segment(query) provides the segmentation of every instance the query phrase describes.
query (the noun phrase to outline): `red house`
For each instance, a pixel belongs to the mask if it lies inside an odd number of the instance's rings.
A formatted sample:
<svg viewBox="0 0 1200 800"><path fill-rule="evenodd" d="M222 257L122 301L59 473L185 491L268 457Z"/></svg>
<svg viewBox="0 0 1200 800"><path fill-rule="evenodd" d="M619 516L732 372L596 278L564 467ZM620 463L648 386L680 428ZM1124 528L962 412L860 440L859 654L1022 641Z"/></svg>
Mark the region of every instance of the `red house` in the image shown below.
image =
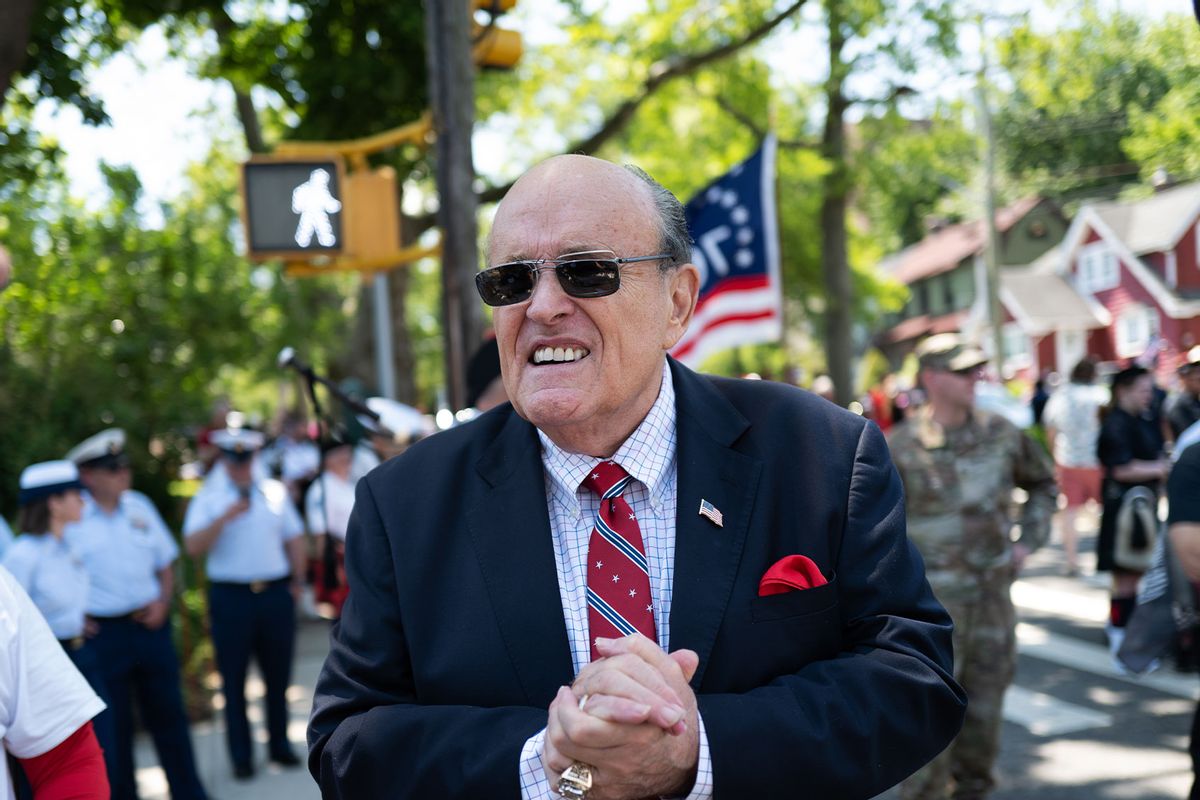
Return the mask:
<svg viewBox="0 0 1200 800"><path fill-rule="evenodd" d="M1011 318L1030 339L1033 372L1051 369L1065 374L1087 353L1106 361L1122 361L1143 355L1153 343L1160 347L1157 367L1160 379L1169 379L1188 349L1200 340L1200 182L1164 189L1145 199L1086 204L1073 221L1060 247L1025 270L1002 276L1001 300Z"/></svg>

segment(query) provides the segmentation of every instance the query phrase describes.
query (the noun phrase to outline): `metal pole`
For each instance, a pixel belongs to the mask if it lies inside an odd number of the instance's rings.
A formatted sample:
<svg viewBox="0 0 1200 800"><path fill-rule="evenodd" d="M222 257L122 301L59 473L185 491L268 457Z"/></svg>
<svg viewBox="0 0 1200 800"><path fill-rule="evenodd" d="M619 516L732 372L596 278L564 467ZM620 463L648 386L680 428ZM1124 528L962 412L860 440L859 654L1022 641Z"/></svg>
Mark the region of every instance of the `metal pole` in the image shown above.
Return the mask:
<svg viewBox="0 0 1200 800"><path fill-rule="evenodd" d="M471 12L467 0L427 0L425 7L431 107L436 138L436 175L439 199L438 219L442 232L443 335L445 350L445 380L451 407L457 409L465 407L465 367L468 354L482 338L483 314L473 290L473 276L478 266L477 245L476 202L473 183L475 178L471 142L474 120L474 65L471 53Z"/></svg>
<svg viewBox="0 0 1200 800"><path fill-rule="evenodd" d="M998 236L996 225L995 188L995 144L986 90L987 57L984 18L980 15L979 20L981 62L977 85L979 111L985 149L984 201L984 214L986 235L985 260L987 288L988 314L992 333L994 353L994 363L998 378L1003 379L1004 354L1003 343L1003 315L999 298L999 269Z"/></svg>
<svg viewBox="0 0 1200 800"><path fill-rule="evenodd" d="M377 390L381 396L391 399L396 399L393 347L391 328L392 316L387 272L376 272L373 279L373 314L377 379Z"/></svg>

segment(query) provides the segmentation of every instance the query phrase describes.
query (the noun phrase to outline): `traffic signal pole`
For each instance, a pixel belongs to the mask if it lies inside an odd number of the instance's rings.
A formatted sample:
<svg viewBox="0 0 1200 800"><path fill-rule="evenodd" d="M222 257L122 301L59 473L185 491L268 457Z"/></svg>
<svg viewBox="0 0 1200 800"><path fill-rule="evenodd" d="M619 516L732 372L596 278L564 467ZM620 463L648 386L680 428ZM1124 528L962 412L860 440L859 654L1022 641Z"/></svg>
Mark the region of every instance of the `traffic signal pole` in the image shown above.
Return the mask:
<svg viewBox="0 0 1200 800"><path fill-rule="evenodd" d="M433 128L436 134L435 171L439 200L438 220L442 233L443 328L445 376L450 406L455 410L466 406L465 367L470 351L483 339L483 313L473 287L474 274L478 267L475 180L471 142L474 120L474 67L471 38L472 11L468 0L425 0L427 55Z"/></svg>

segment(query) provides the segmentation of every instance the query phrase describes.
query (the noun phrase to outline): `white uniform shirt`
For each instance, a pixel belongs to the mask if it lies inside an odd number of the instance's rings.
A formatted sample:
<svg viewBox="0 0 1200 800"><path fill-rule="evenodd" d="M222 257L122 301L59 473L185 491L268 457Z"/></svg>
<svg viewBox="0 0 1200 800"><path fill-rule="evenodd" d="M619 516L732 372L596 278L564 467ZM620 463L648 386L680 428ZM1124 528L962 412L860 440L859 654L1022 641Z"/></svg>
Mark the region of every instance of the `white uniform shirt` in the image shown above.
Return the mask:
<svg viewBox="0 0 1200 800"><path fill-rule="evenodd" d="M18 538L4 555L3 564L28 594L49 625L57 639L68 639L82 635L89 588L89 577L83 562L67 542L56 539L51 533L37 535L24 535Z"/></svg>
<svg viewBox="0 0 1200 800"><path fill-rule="evenodd" d="M0 516L0 556L3 556L7 548L12 542L14 537L10 528L6 520Z"/></svg>
<svg viewBox="0 0 1200 800"><path fill-rule="evenodd" d="M101 617L121 616L137 610L159 598L161 589L157 573L178 558L178 546L152 502L143 494L131 490L123 493L114 512L110 514L101 508L88 493L84 492L85 506L81 521L67 526L64 538L82 560L88 572L90 585L87 607L88 614Z"/></svg>
<svg viewBox="0 0 1200 800"><path fill-rule="evenodd" d="M331 473L326 473L310 485L305 500L305 515L309 531L314 534L330 533L337 538L344 541L355 498L355 489L354 484Z"/></svg>
<svg viewBox="0 0 1200 800"><path fill-rule="evenodd" d="M19 759L27 759L43 755L59 745L106 707L71 662L30 599L6 570L0 567L0 740L7 751ZM5 758L0 758L0 799L11 800L15 797Z"/></svg>
<svg viewBox="0 0 1200 800"><path fill-rule="evenodd" d="M295 440L288 438L280 438L275 445L281 479L287 482L308 478L319 471L321 460L320 449L310 440Z"/></svg>
<svg viewBox="0 0 1200 800"><path fill-rule="evenodd" d="M364 440L355 447L353 454L350 475L351 482L355 484L373 469L381 464L381 459L374 449L370 446L369 442Z"/></svg>
<svg viewBox="0 0 1200 800"><path fill-rule="evenodd" d="M1100 429L1099 409L1109 401L1109 391L1102 387L1086 384L1068 383L1055 392L1047 402L1043 416L1043 425L1056 430L1053 451L1054 461L1061 466L1082 468L1098 466L1097 445Z"/></svg>
<svg viewBox="0 0 1200 800"><path fill-rule="evenodd" d="M664 362L660 392L646 417L611 458L635 479L622 495L637 517L649 568L650 588L658 644L669 651L678 486L677 481L675 396L669 366ZM576 675L590 661L586 593L587 550L601 498L581 484L600 459L566 452L539 430L550 523L561 599ZM544 748L545 728L526 741L520 757L519 772L523 800L552 800L559 796L545 777L539 753ZM698 717L699 749L696 780L688 800L705 800L712 797L712 762L703 719Z"/></svg>
<svg viewBox="0 0 1200 800"><path fill-rule="evenodd" d="M252 487L249 510L226 523L207 557L207 575L213 581L243 583L274 580L286 577L292 570L283 544L303 533L303 524L282 482L268 479L255 482ZM189 505L184 522L185 538L209 527L239 499L238 489L226 475L207 479Z"/></svg>

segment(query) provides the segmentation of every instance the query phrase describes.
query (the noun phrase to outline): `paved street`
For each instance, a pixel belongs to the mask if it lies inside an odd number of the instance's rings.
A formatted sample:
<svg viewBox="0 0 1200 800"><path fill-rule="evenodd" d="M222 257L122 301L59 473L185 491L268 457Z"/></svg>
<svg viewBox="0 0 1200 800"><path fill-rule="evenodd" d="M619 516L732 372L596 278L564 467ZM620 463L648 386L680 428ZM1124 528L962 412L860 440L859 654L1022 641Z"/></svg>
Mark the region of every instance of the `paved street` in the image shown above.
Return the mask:
<svg viewBox="0 0 1200 800"><path fill-rule="evenodd" d="M247 685L252 727L258 742L258 773L252 781L240 782L233 779L225 744L223 719L218 714L210 721L193 726L193 740L201 778L213 800L316 800L320 794L306 767L286 770L266 763L266 733L263 715L261 683L255 675ZM305 729L312 701L312 691L327 650L329 623L325 621L303 621L299 624L293 684L288 693L291 720L289 734L298 754L305 756ZM167 785L149 738L142 734L137 744L136 763L141 767L138 771L139 794L143 800L170 800Z"/></svg>
<svg viewBox="0 0 1200 800"><path fill-rule="evenodd" d="M1055 545L1035 554L1013 593L1020 611L1020 656L1016 681L1006 699L1006 718L999 770L1001 784L993 800L1179 800L1186 798L1192 775L1186 750L1191 718L1200 684L1196 677L1165 671L1141 679L1116 676L1110 664L1102 628L1107 614L1107 576L1091 576L1091 540L1083 540L1085 578L1061 577L1062 553ZM253 782L237 783L231 777L219 720L193 728L202 777L216 800L234 800L238 798L304 800L320 796L307 771L262 767ZM328 625L320 622L301 623L294 685L289 695L293 715L292 740L301 746L314 683L326 648ZM138 775L144 800L168 800L165 783L157 766L143 766ZM152 747L145 739L139 743L138 764L155 764ZM257 699L262 687L253 682L250 693ZM891 800L897 795L891 791L882 797Z"/></svg>

